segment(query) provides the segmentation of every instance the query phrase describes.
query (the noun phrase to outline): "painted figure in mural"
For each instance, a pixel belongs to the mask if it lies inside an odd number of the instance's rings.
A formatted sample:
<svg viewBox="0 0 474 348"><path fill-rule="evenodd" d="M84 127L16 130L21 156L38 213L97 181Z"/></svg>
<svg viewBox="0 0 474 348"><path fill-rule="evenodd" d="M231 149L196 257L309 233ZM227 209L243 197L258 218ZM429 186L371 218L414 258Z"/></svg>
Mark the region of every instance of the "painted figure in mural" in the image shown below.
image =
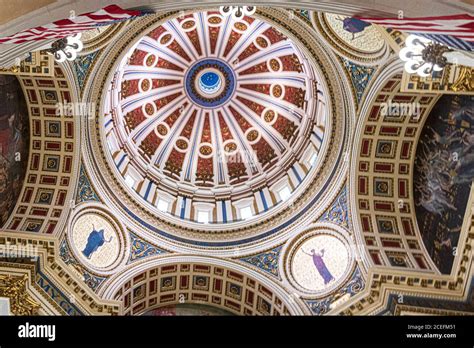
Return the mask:
<svg viewBox="0 0 474 348"><path fill-rule="evenodd" d="M444 96L434 107L421 136L416 155L414 179L415 202L418 222L425 243L434 261L442 273L450 273L452 264L454 258L453 249L457 244L474 175L474 96Z"/></svg>
<svg viewBox="0 0 474 348"><path fill-rule="evenodd" d="M85 249L81 252L89 259L90 259L93 253L98 250L98 248L107 243L111 242L113 237L112 236L108 239L110 240L105 240L104 231L104 229L97 231L93 225L93 229L92 231L89 235Z"/></svg>
<svg viewBox="0 0 474 348"><path fill-rule="evenodd" d="M28 113L23 93L20 85L16 77L5 75L0 75L0 227L5 223L14 207L21 190L23 179L25 174L28 155L29 141Z"/></svg>
<svg viewBox="0 0 474 348"><path fill-rule="evenodd" d="M321 252L315 253L317 252L313 249L312 248L311 253L306 253L302 248L302 252L312 257L313 261L314 264L317 270L323 279L325 285L331 282L334 278L327 267L323 259L325 252L324 248L319 251Z"/></svg>
<svg viewBox="0 0 474 348"><path fill-rule="evenodd" d="M465 107L460 107L458 110L453 113L453 118L456 120L464 120L468 122L474 122L474 111L472 110L472 106L463 106Z"/></svg>
<svg viewBox="0 0 474 348"><path fill-rule="evenodd" d="M365 28L371 25L372 24L363 21L356 18L347 17L343 19L339 18L337 19L343 22L343 29L348 32L352 34L352 39L350 40L354 40L355 36L356 33L360 33L364 31Z"/></svg>

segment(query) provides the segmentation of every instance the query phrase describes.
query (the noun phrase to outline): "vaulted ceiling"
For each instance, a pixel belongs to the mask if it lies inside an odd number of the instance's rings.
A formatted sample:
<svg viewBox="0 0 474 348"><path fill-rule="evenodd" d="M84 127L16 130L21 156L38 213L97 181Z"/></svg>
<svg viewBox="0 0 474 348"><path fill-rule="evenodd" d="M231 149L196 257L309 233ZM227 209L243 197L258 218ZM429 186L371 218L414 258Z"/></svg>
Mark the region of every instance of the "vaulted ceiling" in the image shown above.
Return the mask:
<svg viewBox="0 0 474 348"><path fill-rule="evenodd" d="M76 61L56 64L51 56L38 51L18 69L4 68L0 77L0 92L8 101L0 106L0 194L2 207L0 245L34 245L43 262L27 261L11 264L0 258L1 272L10 273L16 267L29 279L24 288L40 306L30 309L43 314L110 314L157 315L186 313L259 315L394 314L417 312L440 314L472 312L470 289L472 276L471 186L473 90L437 90L437 79L410 80L397 56L404 34L372 25L364 25L345 15L352 7L334 8L334 12L258 7L256 13L239 19L222 15L217 8L176 10L166 9L83 34L84 48ZM44 290L51 282L91 296L71 302L63 296L61 306ZM403 104L415 107L414 115L383 109ZM393 301L393 295L403 293L412 296L403 308ZM461 162L449 165L447 154L456 151ZM429 296L433 306L419 299ZM42 298L52 298L48 306Z"/></svg>

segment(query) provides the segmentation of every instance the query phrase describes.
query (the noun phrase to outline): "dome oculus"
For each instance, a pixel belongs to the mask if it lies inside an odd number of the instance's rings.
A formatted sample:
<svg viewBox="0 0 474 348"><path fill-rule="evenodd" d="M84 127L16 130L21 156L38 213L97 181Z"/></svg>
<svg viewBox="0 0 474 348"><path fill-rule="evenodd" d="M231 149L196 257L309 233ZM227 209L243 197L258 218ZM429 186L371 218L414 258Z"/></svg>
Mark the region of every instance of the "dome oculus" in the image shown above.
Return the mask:
<svg viewBox="0 0 474 348"><path fill-rule="evenodd" d="M235 78L231 67L224 62L214 59L204 59L191 66L185 75L185 89L186 93L191 100L198 105L205 108L210 108L219 106L227 102L231 97L235 90Z"/></svg>

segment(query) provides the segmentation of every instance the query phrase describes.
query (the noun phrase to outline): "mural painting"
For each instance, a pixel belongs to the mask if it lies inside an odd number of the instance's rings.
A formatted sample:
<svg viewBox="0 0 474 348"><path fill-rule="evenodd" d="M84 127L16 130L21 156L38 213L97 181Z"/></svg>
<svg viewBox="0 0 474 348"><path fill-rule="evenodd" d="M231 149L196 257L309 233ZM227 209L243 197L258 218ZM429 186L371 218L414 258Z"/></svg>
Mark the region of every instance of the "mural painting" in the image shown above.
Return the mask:
<svg viewBox="0 0 474 348"><path fill-rule="evenodd" d="M207 305L201 304L178 304L162 307L148 311L149 312L144 313L145 316L233 316L234 314L224 309Z"/></svg>
<svg viewBox="0 0 474 348"><path fill-rule="evenodd" d="M0 75L0 228L4 225L14 208L22 187L26 171L28 161L29 143L29 123L27 105L20 84L15 76L5 75Z"/></svg>
<svg viewBox="0 0 474 348"><path fill-rule="evenodd" d="M423 129L416 153L414 176L414 191L416 212L418 224L425 245L431 257L441 272L445 274L450 273L454 259L460 233L474 175L474 96L443 96L437 103L431 112Z"/></svg>

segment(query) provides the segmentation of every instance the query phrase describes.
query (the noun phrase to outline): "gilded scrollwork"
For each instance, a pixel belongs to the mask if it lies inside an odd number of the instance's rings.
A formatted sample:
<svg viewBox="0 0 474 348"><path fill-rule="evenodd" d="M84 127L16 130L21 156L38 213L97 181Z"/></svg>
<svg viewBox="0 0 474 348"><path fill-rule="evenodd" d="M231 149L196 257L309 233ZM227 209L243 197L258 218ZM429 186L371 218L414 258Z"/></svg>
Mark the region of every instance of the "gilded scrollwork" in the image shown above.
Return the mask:
<svg viewBox="0 0 474 348"><path fill-rule="evenodd" d="M38 312L40 308L40 304L35 301L27 291L28 277L26 274L22 276L16 276L0 274L0 297L5 297L9 298L11 311L13 315L24 316L38 315Z"/></svg>

